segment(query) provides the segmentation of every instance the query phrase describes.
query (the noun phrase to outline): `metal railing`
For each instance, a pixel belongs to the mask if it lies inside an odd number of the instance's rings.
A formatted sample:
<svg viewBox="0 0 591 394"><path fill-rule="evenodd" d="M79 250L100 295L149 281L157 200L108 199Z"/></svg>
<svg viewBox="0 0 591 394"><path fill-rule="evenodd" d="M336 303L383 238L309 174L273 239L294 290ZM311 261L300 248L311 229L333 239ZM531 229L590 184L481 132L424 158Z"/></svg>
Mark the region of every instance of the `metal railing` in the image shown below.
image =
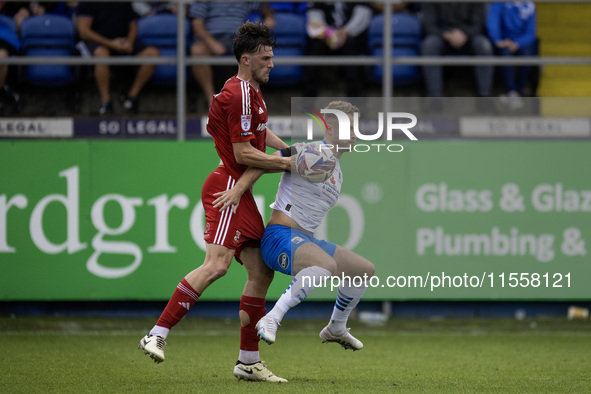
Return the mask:
<svg viewBox="0 0 591 394"><path fill-rule="evenodd" d="M382 65L384 70L390 70L393 65L439 65L454 66L477 65L591 65L591 57L503 57L454 56L450 57L392 57L392 23L384 23L383 32L383 56L364 56L360 57L344 56L311 56L293 57L289 56L275 57L273 63L279 65L330 66L357 65ZM185 7L179 6L177 14L177 57L111 57L107 58L51 57L15 57L0 59L0 64L15 65L31 65L35 64L54 65L94 65L98 64L121 65L141 65L145 64L164 65L177 65L176 93L177 107L176 113L178 140L182 141L186 139L186 111L185 104L186 66L205 64L214 65L236 65L234 56L210 57L187 57L186 50L185 24L187 20ZM390 107L390 103L393 96L393 84L391 72L382 72L382 94L385 113ZM393 0L382 0L384 21L391 21ZM195 1L187 0L173 0L180 5L186 5ZM486 0L456 0L456 2L475 2L490 3ZM569 3L590 3L591 0L569 0ZM415 2L427 2L438 3L446 0L415 0ZM537 3L557 3L553 0L532 0ZM124 0L97 0L101 2L121 2ZM289 0L276 0L283 3ZM364 2L370 2L370 0L360 0ZM343 0L349 2L355 0ZM295 0L299 2L306 0Z"/></svg>

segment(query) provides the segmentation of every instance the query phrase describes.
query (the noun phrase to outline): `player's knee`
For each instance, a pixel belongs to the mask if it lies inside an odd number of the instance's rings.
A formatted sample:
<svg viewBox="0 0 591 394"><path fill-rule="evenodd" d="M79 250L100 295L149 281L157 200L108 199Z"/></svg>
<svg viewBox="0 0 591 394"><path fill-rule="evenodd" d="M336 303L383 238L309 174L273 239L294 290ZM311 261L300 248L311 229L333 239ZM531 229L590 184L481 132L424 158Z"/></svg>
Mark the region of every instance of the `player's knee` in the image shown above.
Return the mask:
<svg viewBox="0 0 591 394"><path fill-rule="evenodd" d="M214 280L216 280L226 275L228 268L227 266L218 265L211 268L210 273L210 277Z"/></svg>
<svg viewBox="0 0 591 394"><path fill-rule="evenodd" d="M206 261L202 267L205 274L209 283L211 283L220 278L226 275L229 267L229 263L224 260L226 259L220 258L213 258Z"/></svg>
<svg viewBox="0 0 591 394"><path fill-rule="evenodd" d="M326 261L325 265L322 267L330 271L331 275L333 276L336 274L337 270L337 264L335 260L331 259L331 260Z"/></svg>
<svg viewBox="0 0 591 394"><path fill-rule="evenodd" d="M355 272L356 270L356 275L362 276L373 277L375 273L375 267L373 263L368 260L362 258L361 261L357 262Z"/></svg>
<svg viewBox="0 0 591 394"><path fill-rule="evenodd" d="M334 258L330 257L331 258L326 258L322 260L319 264L314 264L316 265L329 271L330 271L331 275L336 275L338 271L338 266L337 262Z"/></svg>
<svg viewBox="0 0 591 394"><path fill-rule="evenodd" d="M367 265L366 270L365 268L365 273L366 273L368 277L373 277L375 274L375 265L372 263L368 261L366 265Z"/></svg>

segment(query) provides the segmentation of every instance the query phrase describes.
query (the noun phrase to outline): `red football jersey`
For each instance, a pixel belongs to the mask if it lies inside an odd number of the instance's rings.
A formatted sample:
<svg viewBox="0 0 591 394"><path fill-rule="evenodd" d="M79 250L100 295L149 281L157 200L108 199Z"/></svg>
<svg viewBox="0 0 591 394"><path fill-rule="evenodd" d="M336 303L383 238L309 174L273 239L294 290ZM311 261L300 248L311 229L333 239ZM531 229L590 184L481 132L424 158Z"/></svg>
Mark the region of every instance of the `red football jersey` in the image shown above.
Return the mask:
<svg viewBox="0 0 591 394"><path fill-rule="evenodd" d="M232 143L237 142L250 141L251 145L262 152L266 151L266 126L268 119L267 109L260 88L257 90L248 82L234 76L227 80L220 93L214 96L210 108L207 126L207 131L213 137L217 151L229 174L237 180L248 166L238 164L235 158Z"/></svg>

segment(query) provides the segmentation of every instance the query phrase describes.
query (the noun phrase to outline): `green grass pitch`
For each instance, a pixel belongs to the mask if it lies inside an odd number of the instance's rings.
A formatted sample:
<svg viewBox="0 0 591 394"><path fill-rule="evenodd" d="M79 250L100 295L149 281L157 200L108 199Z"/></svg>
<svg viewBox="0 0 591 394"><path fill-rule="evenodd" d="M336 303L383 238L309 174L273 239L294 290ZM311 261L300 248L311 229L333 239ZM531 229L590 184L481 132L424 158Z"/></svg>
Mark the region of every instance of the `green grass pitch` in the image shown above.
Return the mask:
<svg viewBox="0 0 591 394"><path fill-rule="evenodd" d="M165 363L156 364L136 348L140 339L153 324L155 319L137 318L10 317L2 316L0 322L2 341L0 356L0 393L31 393L35 392L76 393L84 392L103 393L135 392L142 393L241 393L251 392L276 393L443 392L501 393L514 392L532 393L547 392L591 392L591 322L560 319L517 320L503 319L459 319L431 320L392 319L383 327L369 327L357 321L351 323L352 333L364 342L365 348L359 352L346 351L336 344L321 344L318 334L326 322L285 320L279 330L276 343L271 346L261 342L261 356L273 372L288 379L290 383L278 384L237 381L231 373L238 354L239 332L237 320L209 320L188 318L175 327L169 336Z"/></svg>

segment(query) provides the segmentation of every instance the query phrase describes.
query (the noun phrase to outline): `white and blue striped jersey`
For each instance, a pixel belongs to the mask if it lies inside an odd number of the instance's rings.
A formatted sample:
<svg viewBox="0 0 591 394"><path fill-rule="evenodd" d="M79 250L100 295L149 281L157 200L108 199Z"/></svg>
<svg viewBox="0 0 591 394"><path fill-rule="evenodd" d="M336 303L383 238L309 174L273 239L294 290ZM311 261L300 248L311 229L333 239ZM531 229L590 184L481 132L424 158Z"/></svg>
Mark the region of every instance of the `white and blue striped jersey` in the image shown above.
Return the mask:
<svg viewBox="0 0 591 394"><path fill-rule="evenodd" d="M284 173L281 178L275 200L270 206L273 209L281 211L288 216L302 228L313 233L318 228L326 214L337 202L341 191L343 177L339 160L337 159L335 168L331 177L323 183L310 183L298 175L297 172L288 173ZM298 143L293 145L298 152L305 144Z"/></svg>

